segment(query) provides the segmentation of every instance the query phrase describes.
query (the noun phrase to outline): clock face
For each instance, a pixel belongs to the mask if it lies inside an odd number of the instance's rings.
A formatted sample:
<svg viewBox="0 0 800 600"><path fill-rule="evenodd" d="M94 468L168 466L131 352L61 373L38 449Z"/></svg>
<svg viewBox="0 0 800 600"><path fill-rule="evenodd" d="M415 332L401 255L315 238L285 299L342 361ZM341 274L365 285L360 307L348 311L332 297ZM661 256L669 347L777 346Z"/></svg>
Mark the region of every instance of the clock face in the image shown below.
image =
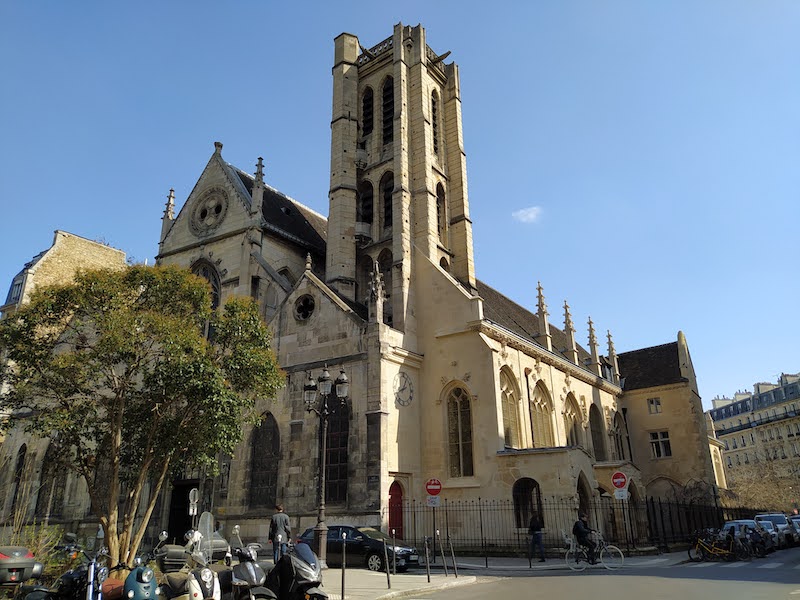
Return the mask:
<svg viewBox="0 0 800 600"><path fill-rule="evenodd" d="M403 372L398 372L394 380L394 388L395 400L399 405L406 406L412 402L413 398L413 384L409 375Z"/></svg>

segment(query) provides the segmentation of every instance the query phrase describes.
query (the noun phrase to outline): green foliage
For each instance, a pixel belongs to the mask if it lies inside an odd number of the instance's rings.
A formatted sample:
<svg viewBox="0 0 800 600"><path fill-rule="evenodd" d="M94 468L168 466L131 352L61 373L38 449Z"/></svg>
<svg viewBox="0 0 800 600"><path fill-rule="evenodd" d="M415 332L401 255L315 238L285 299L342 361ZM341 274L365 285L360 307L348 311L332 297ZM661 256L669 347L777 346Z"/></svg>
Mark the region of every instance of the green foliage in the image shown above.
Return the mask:
<svg viewBox="0 0 800 600"><path fill-rule="evenodd" d="M145 481L156 482L151 505L171 464L215 468L218 452L231 453L241 438L241 425L252 418L255 399L273 397L283 380L270 344L270 334L251 298L232 298L218 311L212 312L208 282L180 268L135 265L120 271L88 271L80 273L72 284L37 289L26 306L0 324L0 339L12 367L0 372L10 391L2 399L13 415L4 427L23 427L26 432L39 437L57 437L61 446L72 450L61 455L65 467L84 475L97 513L110 536L109 545L113 556L120 482L126 484L127 501L119 522L124 541L130 541L133 519ZM214 333L210 341L202 334L207 321ZM132 547L122 548L123 557Z"/></svg>

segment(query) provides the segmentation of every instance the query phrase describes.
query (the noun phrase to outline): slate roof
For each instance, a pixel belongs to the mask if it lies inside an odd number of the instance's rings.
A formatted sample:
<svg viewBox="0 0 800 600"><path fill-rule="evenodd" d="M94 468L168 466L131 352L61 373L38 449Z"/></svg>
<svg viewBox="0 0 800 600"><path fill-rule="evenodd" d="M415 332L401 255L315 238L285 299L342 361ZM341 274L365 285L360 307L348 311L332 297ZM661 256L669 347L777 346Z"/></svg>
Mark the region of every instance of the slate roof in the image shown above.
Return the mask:
<svg viewBox="0 0 800 600"><path fill-rule="evenodd" d="M279 234L283 233L286 238L296 243L304 243L321 254L325 253L326 243L327 221L325 217L269 186L265 184L265 190L262 205L262 215L272 230ZM252 192L254 180L253 176L235 167L230 165L252 198Z"/></svg>
<svg viewBox="0 0 800 600"><path fill-rule="evenodd" d="M624 390L628 391L665 385L687 381L680 372L678 345L676 342L665 344L618 354L620 377L624 379Z"/></svg>
<svg viewBox="0 0 800 600"><path fill-rule="evenodd" d="M523 338L541 347L541 343L535 339L539 331L539 319L537 315L527 310L482 281L476 280L477 291L484 301L484 318L493 322L509 330ZM566 358L567 338L565 333L551 323L550 330L553 349L553 353ZM576 343L579 361L585 367L584 361L591 358L590 354L582 347Z"/></svg>
<svg viewBox="0 0 800 600"><path fill-rule="evenodd" d="M20 281L25 272L32 268L35 264L39 262L49 249L43 251L36 255L28 262L24 266L12 279L12 282L7 295L6 299L5 304L10 304L12 301L11 297L15 282Z"/></svg>

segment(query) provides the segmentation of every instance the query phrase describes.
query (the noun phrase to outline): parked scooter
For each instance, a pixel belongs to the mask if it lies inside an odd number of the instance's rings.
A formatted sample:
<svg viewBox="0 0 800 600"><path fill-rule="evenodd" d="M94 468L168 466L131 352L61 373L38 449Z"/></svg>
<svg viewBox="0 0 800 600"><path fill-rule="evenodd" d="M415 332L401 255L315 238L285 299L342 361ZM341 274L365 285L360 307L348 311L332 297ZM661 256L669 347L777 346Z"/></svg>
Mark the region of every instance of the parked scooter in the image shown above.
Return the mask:
<svg viewBox="0 0 800 600"><path fill-rule="evenodd" d="M108 568L100 563L100 559L107 556L107 549L101 546L96 553L91 554L75 543L69 543L56 548L76 558L80 556L84 558L85 562L61 575L51 588L39 586L22 586L20 591L24 594L25 600L102 600L102 584L108 576Z"/></svg>
<svg viewBox="0 0 800 600"><path fill-rule="evenodd" d="M281 600L328 600L328 594L319 588L322 584L321 566L315 554L309 545L302 543L290 546L289 551L281 557L277 564L268 574L266 584L269 589Z"/></svg>
<svg viewBox="0 0 800 600"><path fill-rule="evenodd" d="M219 580L216 572L209 568L213 554L213 529L214 519L212 513L204 512L200 518L197 530L187 533L188 540L185 549L186 562L182 571L165 573L165 583L156 588L156 593L160 600L221 600L221 592ZM157 560L163 560L164 553L157 555Z"/></svg>
<svg viewBox="0 0 800 600"><path fill-rule="evenodd" d="M233 556L239 561L230 570L218 572L224 600L275 600L276 596L272 591L264 586L266 579L266 573L263 567L257 562L257 552L263 547L258 543L251 543L245 546L240 538L240 528L238 524L232 529L235 540L239 544L233 548Z"/></svg>
<svg viewBox="0 0 800 600"><path fill-rule="evenodd" d="M112 568L111 572L122 569L131 571L123 581L111 578L104 580L102 588L103 600L152 600L156 598L156 588L157 584L153 570L149 565L156 557L161 545L167 539L168 535L166 531L160 534L158 544L150 551L135 559L133 568L121 563Z"/></svg>

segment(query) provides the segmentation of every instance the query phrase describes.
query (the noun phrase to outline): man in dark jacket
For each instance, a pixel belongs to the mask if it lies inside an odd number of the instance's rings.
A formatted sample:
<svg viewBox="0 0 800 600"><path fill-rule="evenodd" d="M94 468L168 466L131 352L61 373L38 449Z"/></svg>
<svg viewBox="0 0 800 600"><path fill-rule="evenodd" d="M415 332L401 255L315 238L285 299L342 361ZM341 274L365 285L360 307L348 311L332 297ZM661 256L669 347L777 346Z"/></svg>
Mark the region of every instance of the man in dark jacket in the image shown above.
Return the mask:
<svg viewBox="0 0 800 600"><path fill-rule="evenodd" d="M545 551L542 536L542 530L543 524L538 512L534 511L531 517L529 525L529 533L531 536L530 557L533 558L538 547L539 553L539 562L545 562Z"/></svg>
<svg viewBox="0 0 800 600"><path fill-rule="evenodd" d="M588 557L590 564L596 564L595 555L596 543L589 537L591 532L595 531L588 526L588 515L584 512L579 512L579 517L573 527L572 532L580 545L588 548Z"/></svg>
<svg viewBox="0 0 800 600"><path fill-rule="evenodd" d="M271 519L269 534L269 538L273 545L273 553L274 563L277 564L279 560L287 551L287 545L290 540L291 532L288 515L284 514L283 505L279 504L275 506L276 512Z"/></svg>

